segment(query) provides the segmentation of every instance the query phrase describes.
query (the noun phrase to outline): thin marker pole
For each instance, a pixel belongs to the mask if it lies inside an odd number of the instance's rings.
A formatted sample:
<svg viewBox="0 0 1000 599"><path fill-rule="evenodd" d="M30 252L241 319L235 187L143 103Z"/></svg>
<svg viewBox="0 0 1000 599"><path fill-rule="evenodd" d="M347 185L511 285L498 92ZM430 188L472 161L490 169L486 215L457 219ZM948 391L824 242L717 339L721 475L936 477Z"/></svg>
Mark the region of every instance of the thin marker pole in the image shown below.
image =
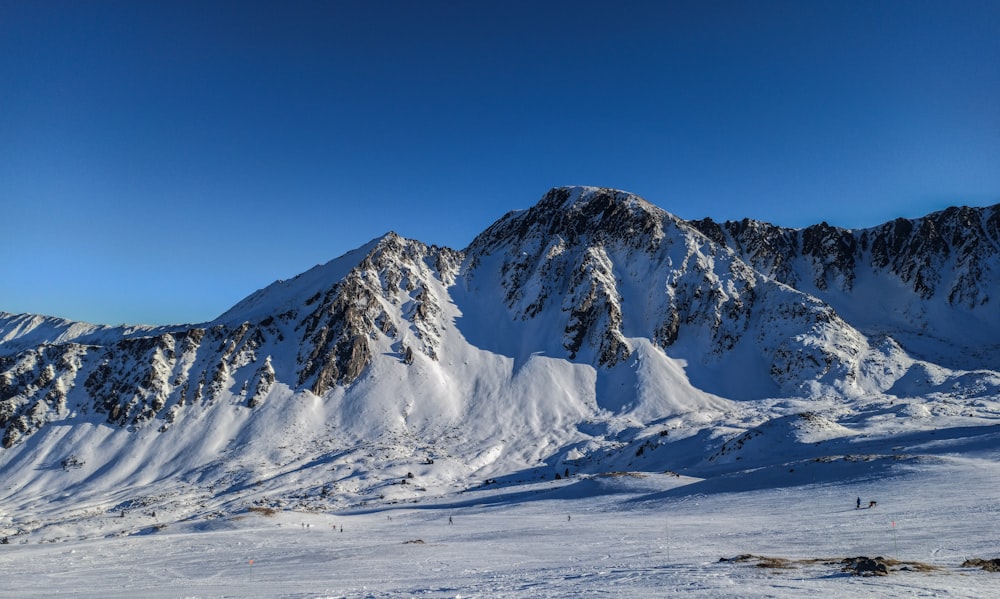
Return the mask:
<svg viewBox="0 0 1000 599"><path fill-rule="evenodd" d="M669 518L670 517L665 517L666 544L666 558L669 563L670 560L670 550L669 552L670 543Z"/></svg>

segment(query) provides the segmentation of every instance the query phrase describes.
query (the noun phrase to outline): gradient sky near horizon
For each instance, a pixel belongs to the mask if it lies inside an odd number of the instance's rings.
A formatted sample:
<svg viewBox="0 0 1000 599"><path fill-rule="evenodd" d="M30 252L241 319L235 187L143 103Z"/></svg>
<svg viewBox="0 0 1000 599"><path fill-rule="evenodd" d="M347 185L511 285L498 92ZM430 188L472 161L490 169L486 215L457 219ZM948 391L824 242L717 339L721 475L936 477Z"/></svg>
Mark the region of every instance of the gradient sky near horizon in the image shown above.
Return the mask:
<svg viewBox="0 0 1000 599"><path fill-rule="evenodd" d="M0 0L0 311L41 313L98 323L176 323L209 321L256 289L339 256L386 232L459 249L508 210L532 206L550 187L581 184L627 189L683 218L756 219L796 228L823 221L850 229L876 225L896 217L916 217L953 205L983 206L1000 202L1000 1L894 1L472 1L186 2Z"/></svg>

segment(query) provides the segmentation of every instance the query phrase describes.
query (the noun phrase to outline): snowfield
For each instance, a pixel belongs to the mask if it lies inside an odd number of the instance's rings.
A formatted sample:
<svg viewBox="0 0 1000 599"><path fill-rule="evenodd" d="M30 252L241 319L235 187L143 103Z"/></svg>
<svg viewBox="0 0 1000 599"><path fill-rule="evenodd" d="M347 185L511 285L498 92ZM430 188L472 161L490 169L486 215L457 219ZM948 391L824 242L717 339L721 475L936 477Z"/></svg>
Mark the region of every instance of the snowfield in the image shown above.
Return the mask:
<svg viewBox="0 0 1000 599"><path fill-rule="evenodd" d="M578 477L470 491L388 507L323 513L257 510L216 518L198 518L158 527L154 520L171 521L171 515L104 514L61 526L59 538L32 535L0 549L5 582L2 597L311 597L577 597L582 596L801 597L816 593L826 597L994 597L1000 574L960 566L967 559L1000 557L1000 429L995 425L964 430L969 436L927 442L934 454L916 458L818 461L795 471L768 469L703 480L662 473L623 473ZM843 572L840 558L884 556L904 563L887 576L858 576ZM720 562L746 554L789 561L781 567L761 567L759 558ZM855 497L879 502L875 508L855 510Z"/></svg>

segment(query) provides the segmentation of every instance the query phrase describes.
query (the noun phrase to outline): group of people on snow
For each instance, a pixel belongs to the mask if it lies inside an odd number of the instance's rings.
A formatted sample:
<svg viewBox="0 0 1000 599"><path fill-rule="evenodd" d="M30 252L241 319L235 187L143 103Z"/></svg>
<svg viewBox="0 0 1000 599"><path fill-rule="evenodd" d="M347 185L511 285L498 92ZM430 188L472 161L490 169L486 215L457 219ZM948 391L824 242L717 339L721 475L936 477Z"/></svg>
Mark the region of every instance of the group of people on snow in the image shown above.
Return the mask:
<svg viewBox="0 0 1000 599"><path fill-rule="evenodd" d="M876 501L873 500L868 502L868 509L876 507L877 503ZM860 497L858 497L856 501L856 509L861 509L861 505L862 501Z"/></svg>

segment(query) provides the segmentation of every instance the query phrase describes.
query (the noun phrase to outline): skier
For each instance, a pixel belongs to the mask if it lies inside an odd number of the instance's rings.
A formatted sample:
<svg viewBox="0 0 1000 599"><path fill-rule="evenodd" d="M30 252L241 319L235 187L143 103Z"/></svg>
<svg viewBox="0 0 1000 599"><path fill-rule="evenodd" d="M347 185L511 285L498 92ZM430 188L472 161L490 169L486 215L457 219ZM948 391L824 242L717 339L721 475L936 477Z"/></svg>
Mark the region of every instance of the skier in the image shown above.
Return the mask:
<svg viewBox="0 0 1000 599"><path fill-rule="evenodd" d="M862 498L858 497L856 503L856 509L860 509L861 505L861 499Z"/></svg>

